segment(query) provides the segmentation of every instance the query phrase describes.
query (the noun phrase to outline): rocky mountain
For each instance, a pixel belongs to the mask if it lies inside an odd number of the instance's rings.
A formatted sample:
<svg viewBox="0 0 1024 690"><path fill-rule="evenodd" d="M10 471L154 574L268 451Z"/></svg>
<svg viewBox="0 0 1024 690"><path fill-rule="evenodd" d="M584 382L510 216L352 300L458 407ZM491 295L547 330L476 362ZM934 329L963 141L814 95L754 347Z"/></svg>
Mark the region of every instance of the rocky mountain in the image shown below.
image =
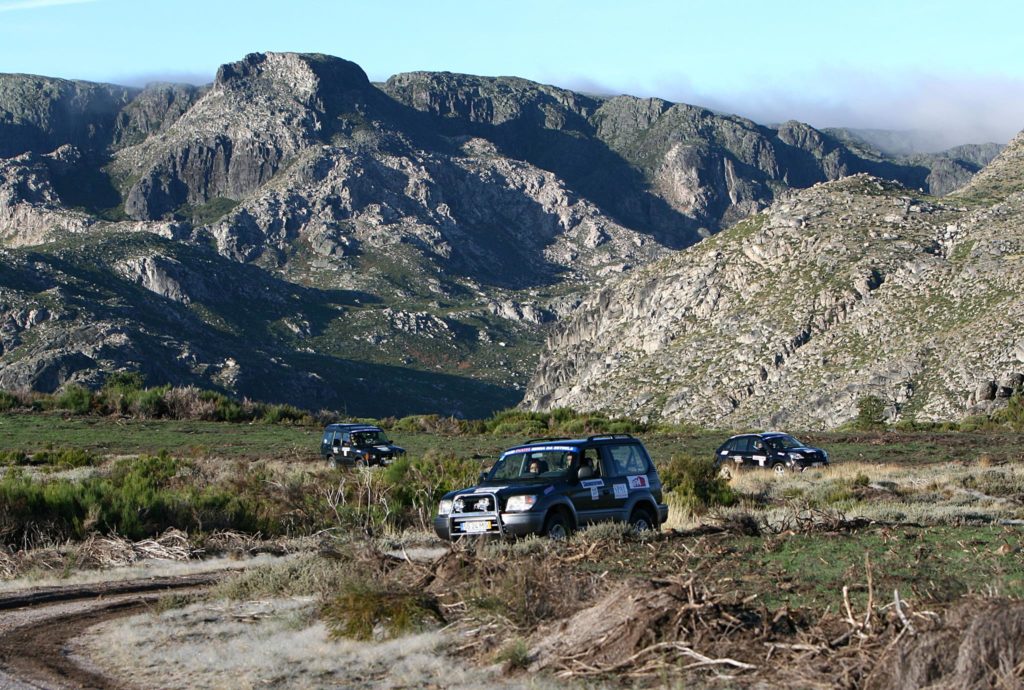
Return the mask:
<svg viewBox="0 0 1024 690"><path fill-rule="evenodd" d="M835 128L826 130L830 134L863 157L875 160L893 160L905 165L925 168L929 171L922 190L937 196L943 196L966 185L974 175L996 157L1004 147L994 143L961 145L943 150L936 150L937 136L923 133L876 130L862 130Z"/></svg>
<svg viewBox="0 0 1024 690"><path fill-rule="evenodd" d="M634 271L629 277L592 295L550 338L524 402L535 410L563 406L711 425L831 428L855 417L859 398L872 395L886 401L891 420L948 420L987 410L1024 385L1024 287L1018 278L1024 265L1024 137L1022 133L966 187L948 199L931 198L869 175L858 175L795 192L756 215L694 247Z"/></svg>
<svg viewBox="0 0 1024 690"><path fill-rule="evenodd" d="M142 90L20 75L0 75L0 325L0 386L52 390L73 381L97 385L110 370L142 369L151 383L199 383L243 395L373 415L425 411L476 415L517 402L532 371L546 330L593 290L712 235L798 189L855 173L869 173L922 189L933 183L931 162L899 162L849 146L831 135L794 121L775 127L659 99L597 98L519 79L416 72L373 85L358 64L316 54L266 53L225 65L205 88L157 83Z"/></svg>

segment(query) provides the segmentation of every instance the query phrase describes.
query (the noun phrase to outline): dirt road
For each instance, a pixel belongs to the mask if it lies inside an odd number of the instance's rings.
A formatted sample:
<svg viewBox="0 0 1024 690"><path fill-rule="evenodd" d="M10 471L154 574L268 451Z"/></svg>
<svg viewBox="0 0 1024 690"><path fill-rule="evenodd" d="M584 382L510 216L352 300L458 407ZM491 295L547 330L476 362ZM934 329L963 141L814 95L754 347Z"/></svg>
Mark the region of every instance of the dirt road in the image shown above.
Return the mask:
<svg viewBox="0 0 1024 690"><path fill-rule="evenodd" d="M209 585L225 575L224 571L185 576L153 578L76 586L38 588L0 595L0 690L20 690L24 688L85 688L106 690L124 687L114 679L103 676L84 659L70 653L67 643L91 626L109 619L134 614L152 604L168 591L186 591Z"/></svg>

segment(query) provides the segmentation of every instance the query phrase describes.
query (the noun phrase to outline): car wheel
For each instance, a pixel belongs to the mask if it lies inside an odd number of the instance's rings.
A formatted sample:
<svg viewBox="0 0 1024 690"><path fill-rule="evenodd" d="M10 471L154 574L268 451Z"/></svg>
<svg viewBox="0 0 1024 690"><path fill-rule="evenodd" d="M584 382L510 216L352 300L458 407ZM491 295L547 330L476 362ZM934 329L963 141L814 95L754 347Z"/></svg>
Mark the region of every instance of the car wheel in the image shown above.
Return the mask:
<svg viewBox="0 0 1024 690"><path fill-rule="evenodd" d="M786 472L786 467L784 463L779 462L772 465L771 469L773 473L777 476L783 476Z"/></svg>
<svg viewBox="0 0 1024 690"><path fill-rule="evenodd" d="M363 457L359 456L354 460L354 466L357 468L367 468L367 463Z"/></svg>
<svg viewBox="0 0 1024 690"><path fill-rule="evenodd" d="M339 465L336 457L332 456L328 458L328 465L330 469L337 469Z"/></svg>
<svg viewBox="0 0 1024 690"><path fill-rule="evenodd" d="M637 507L631 513L628 524L636 532L645 532L657 529L657 524L655 519L648 509L641 507Z"/></svg>
<svg viewBox="0 0 1024 690"><path fill-rule="evenodd" d="M569 522L564 513L560 512L555 512L546 519L543 530L543 535L555 540L566 540L569 536L571 532L571 528Z"/></svg>
<svg viewBox="0 0 1024 690"><path fill-rule="evenodd" d="M718 477L730 482L733 477L733 469L727 466L723 465L718 468L717 478Z"/></svg>

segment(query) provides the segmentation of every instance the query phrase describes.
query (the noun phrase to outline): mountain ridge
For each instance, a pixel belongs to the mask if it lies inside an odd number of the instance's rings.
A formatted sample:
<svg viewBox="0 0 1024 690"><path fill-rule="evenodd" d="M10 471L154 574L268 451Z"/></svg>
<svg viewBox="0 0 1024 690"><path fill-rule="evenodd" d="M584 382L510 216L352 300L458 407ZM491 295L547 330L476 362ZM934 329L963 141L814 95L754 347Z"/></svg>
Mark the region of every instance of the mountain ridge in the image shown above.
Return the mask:
<svg viewBox="0 0 1024 690"><path fill-rule="evenodd" d="M356 63L319 54L257 53L221 67L213 84L202 86L155 84L139 89L0 75L0 138L10 155L0 156L0 242L18 269L6 290L0 282L0 328L19 334L0 350L0 384L52 389L75 381L97 386L108 372L140 366L140 347L148 354L151 382L202 383L236 394L359 411L398 394L372 371L410 382L412 407L396 399L394 409L467 414L512 404L522 394L550 325L569 314L588 293L709 236L793 193L792 189L868 170L926 186L930 168L858 153L827 133L793 121L773 128L694 106L626 96L599 98L516 78L413 72L374 85ZM47 278L37 291L22 289L34 264L46 276L54 262L113 282L102 290L63 296L79 305L85 321L29 319L39 295L60 285ZM226 318L218 289L209 289L188 263L213 267L229 283L253 283L292 295L285 315L261 294L228 300L245 319ZM146 298L152 295L155 309L188 315L192 340L219 343L195 365L196 343L178 334L168 320L145 325ZM371 383L349 388L274 374L305 366L325 379L332 370ZM109 336L83 336L85 322L113 324ZM102 300L120 301L121 320L102 319ZM82 120L73 126L56 114L66 108ZM230 375L219 374L228 358L236 363ZM102 356L87 340L106 342ZM249 348L245 356L231 356L231 348Z"/></svg>

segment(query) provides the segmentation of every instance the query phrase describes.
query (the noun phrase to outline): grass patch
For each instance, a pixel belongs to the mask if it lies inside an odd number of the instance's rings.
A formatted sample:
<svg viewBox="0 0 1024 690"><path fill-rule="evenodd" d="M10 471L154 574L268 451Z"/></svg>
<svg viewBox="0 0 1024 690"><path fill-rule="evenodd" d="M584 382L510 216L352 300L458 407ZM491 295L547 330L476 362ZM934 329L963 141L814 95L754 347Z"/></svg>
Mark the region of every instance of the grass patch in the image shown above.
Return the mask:
<svg viewBox="0 0 1024 690"><path fill-rule="evenodd" d="M320 615L334 638L342 637L360 640L376 640L389 639L423 631L445 622L435 598L429 595L370 580L353 579L342 585L339 591L321 606Z"/></svg>

